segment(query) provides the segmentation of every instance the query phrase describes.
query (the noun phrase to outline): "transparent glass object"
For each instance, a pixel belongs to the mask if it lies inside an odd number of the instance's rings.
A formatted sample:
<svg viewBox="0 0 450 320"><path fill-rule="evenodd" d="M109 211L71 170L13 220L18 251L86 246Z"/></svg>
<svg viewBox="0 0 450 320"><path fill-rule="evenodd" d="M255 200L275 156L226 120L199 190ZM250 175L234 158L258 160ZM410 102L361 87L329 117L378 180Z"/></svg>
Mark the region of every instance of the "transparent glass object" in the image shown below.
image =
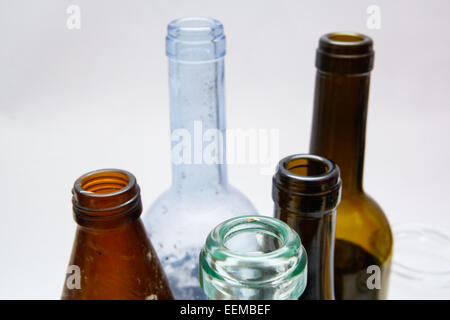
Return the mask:
<svg viewBox="0 0 450 320"><path fill-rule="evenodd" d="M166 52L169 59L169 76L172 158L172 186L154 202L144 217L144 222L167 276L176 299L206 299L199 285L198 270L198 256L209 231L221 221L243 214L257 214L253 205L242 193L227 183L226 159L224 85L224 72L225 38L222 24L216 20L208 18L182 18L168 24L168 34L166 38Z"/></svg>
<svg viewBox="0 0 450 320"><path fill-rule="evenodd" d="M208 237L200 255L200 281L202 288L210 300L294 300L299 298L305 289L307 280L307 254L297 233L282 221L274 218L261 216L242 216L225 221L212 230Z"/></svg>
<svg viewBox="0 0 450 320"><path fill-rule="evenodd" d="M434 227L427 226L416 224L407 224L394 228L394 250L392 272L388 299L414 300L435 299L450 299L450 237L447 232Z"/></svg>

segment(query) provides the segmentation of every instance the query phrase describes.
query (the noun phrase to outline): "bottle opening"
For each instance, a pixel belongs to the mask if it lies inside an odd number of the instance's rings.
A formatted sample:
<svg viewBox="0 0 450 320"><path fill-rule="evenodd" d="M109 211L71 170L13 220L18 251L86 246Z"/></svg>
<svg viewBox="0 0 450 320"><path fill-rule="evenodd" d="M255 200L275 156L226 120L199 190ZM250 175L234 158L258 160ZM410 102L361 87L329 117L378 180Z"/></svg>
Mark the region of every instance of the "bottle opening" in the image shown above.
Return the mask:
<svg viewBox="0 0 450 320"><path fill-rule="evenodd" d="M129 183L129 177L125 174L121 172L113 171L104 171L95 173L86 177L81 180L81 189L86 192L96 193L101 194L113 193L121 190L126 187Z"/></svg>
<svg viewBox="0 0 450 320"><path fill-rule="evenodd" d="M326 162L322 161L312 158L296 158L298 159L293 159L285 163L285 168L290 172L296 175L307 177L311 177L320 176L330 171L330 166Z"/></svg>
<svg viewBox="0 0 450 320"><path fill-rule="evenodd" d="M360 42L366 39L363 36L356 34L335 33L334 33L328 35L328 39L332 40L330 41L343 42Z"/></svg>
<svg viewBox="0 0 450 320"><path fill-rule="evenodd" d="M319 42L319 46L316 52L316 66L319 71L335 74L364 74L372 70L374 58L373 43L372 39L367 35L349 32L334 32L321 36Z"/></svg>
<svg viewBox="0 0 450 320"><path fill-rule="evenodd" d="M286 243L281 232L275 228L260 222L260 218L256 217L247 218L248 223L232 227L226 234L224 238L224 246L231 251L239 254L252 255L258 255L272 252L280 248Z"/></svg>
<svg viewBox="0 0 450 320"><path fill-rule="evenodd" d="M176 39L179 41L210 41L223 34L223 24L216 20L211 18L201 17L189 17L187 18L182 18L172 21L168 26L168 37Z"/></svg>
<svg viewBox="0 0 450 320"><path fill-rule="evenodd" d="M214 19L205 17L188 17L175 20L169 23L167 30L166 45L166 53L169 58L182 62L190 62L209 61L224 57L225 53L225 40L224 29L222 23Z"/></svg>
<svg viewBox="0 0 450 320"><path fill-rule="evenodd" d="M217 29L222 27L221 23L211 18L203 17L189 17L185 18L181 18L174 21L170 23L169 27L176 29L184 30L199 31L203 29L214 30L212 29Z"/></svg>
<svg viewBox="0 0 450 320"><path fill-rule="evenodd" d="M272 196L275 203L279 206L292 212L327 214L336 208L340 201L341 187L340 171L338 166L327 158L311 154L295 154L284 158L279 163L273 179Z"/></svg>
<svg viewBox="0 0 450 320"><path fill-rule="evenodd" d="M93 225L94 221L93 216L99 227L105 226L109 227L117 223L111 220L107 224L99 218L106 217L138 217L142 211L139 187L136 182L136 178L130 173L126 171L117 169L103 169L90 172L82 176L76 180L72 191L73 195L73 209L76 221L81 225Z"/></svg>

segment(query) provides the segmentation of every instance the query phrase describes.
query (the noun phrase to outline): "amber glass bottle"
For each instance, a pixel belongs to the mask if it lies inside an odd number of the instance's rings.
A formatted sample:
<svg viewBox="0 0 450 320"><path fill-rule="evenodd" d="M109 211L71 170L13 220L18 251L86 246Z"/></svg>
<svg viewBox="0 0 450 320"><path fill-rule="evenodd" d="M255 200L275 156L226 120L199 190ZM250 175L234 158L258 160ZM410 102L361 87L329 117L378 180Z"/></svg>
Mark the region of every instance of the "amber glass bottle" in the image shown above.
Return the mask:
<svg viewBox="0 0 450 320"><path fill-rule="evenodd" d="M114 169L107 169L90 172L76 180L73 190L73 208L74 218L78 225L62 295L62 299L172 299L172 294L165 275L155 252L147 237L140 218L142 207L139 187L134 176L128 172Z"/></svg>
<svg viewBox="0 0 450 320"><path fill-rule="evenodd" d="M341 182L339 174L339 169L334 163L323 157L304 154L297 154L285 158L280 161L273 179L272 196L273 195L275 216L285 222L299 234L303 245L308 255L308 263L307 286L300 300L334 300L333 277L333 262L336 209L340 201L341 187Z"/></svg>
<svg viewBox="0 0 450 320"><path fill-rule="evenodd" d="M391 260L393 240L391 229L385 215L379 205L363 191L363 170L366 122L370 77L374 59L373 42L368 36L349 33L332 33L321 36L316 57L317 74L316 79L310 152L327 157L339 165L343 186L342 199L337 215L334 269L336 299L386 299ZM377 266L382 274L374 274L378 271L368 266ZM372 285L368 285L368 281L373 281Z"/></svg>

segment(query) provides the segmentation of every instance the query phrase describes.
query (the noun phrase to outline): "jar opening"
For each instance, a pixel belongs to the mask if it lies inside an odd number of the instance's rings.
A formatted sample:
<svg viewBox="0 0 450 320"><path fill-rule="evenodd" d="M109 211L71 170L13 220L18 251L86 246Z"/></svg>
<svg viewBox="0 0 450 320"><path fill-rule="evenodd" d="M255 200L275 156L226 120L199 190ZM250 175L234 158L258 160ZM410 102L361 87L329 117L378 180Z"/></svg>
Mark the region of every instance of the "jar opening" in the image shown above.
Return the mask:
<svg viewBox="0 0 450 320"><path fill-rule="evenodd" d="M420 284L420 287L437 288L450 288L450 238L444 230L434 226L428 226L421 224L408 223L394 228L394 235L395 239L394 246L395 254L393 258L393 263L392 270L394 275L401 279L405 279L410 282L411 286Z"/></svg>
<svg viewBox="0 0 450 320"><path fill-rule="evenodd" d="M230 219L219 225L211 231L201 252L199 259L201 287L210 299L236 299L240 300L267 299L297 299L302 293L306 285L307 265L307 257L298 234L282 221L274 218L263 216L243 216Z"/></svg>
<svg viewBox="0 0 450 320"><path fill-rule="evenodd" d="M238 254L249 255L259 255L269 253L277 250L284 246L286 241L280 231L268 225L261 223L259 218L253 217L247 219L248 223L233 227L224 235L224 247L233 252Z"/></svg>

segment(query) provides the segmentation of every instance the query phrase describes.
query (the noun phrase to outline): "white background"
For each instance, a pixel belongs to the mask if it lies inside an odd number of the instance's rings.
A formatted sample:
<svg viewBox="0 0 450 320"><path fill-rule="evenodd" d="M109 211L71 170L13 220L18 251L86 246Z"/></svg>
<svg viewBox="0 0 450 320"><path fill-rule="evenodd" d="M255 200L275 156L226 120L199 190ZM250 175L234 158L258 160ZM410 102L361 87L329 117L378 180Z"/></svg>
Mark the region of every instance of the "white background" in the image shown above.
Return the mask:
<svg viewBox="0 0 450 320"><path fill-rule="evenodd" d="M228 41L228 53L226 59L227 128L259 128L280 130L280 156L308 151L315 75L314 60L318 38L326 32L348 30L370 34L375 42L376 58L372 80L368 120L365 171L365 189L381 204L394 227L407 222L416 222L439 227L449 233L450 223L449 201L450 177L449 125L450 109L449 1L309 1L196 1L100 1L62 0L44 1L0 0L0 298L59 298L75 230L71 209L71 187L76 177L90 170L107 167L125 168L135 174L142 189L145 208L170 185L170 151L167 64L164 47L167 22L182 16L210 16L223 21ZM230 182L248 195L262 214L272 215L271 177L262 175L258 166L231 165L229 169ZM81 7L81 30L68 30L66 9L71 3ZM381 7L381 30L368 30L366 9L373 3Z"/></svg>

